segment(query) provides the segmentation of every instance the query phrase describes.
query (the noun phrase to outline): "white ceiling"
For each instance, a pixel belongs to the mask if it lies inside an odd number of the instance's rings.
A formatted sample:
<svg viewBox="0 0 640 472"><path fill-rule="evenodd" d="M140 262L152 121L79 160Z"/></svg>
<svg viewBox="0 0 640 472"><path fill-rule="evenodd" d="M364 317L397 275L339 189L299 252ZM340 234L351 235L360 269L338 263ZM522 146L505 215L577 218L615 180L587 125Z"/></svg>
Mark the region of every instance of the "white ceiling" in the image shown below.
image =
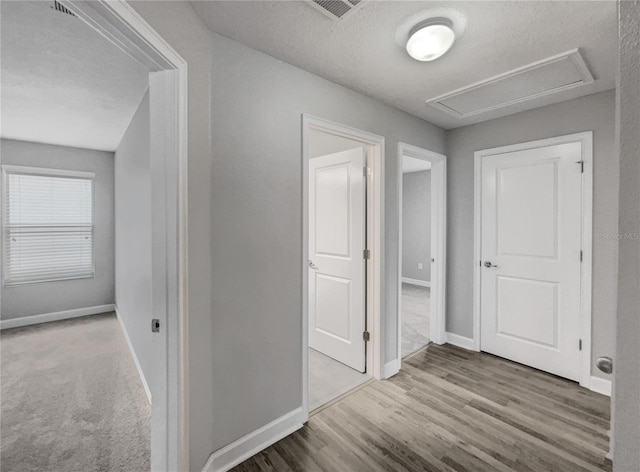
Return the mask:
<svg viewBox="0 0 640 472"><path fill-rule="evenodd" d="M431 169L431 162L409 156L404 155L402 162L402 172L405 173L416 172Z"/></svg>
<svg viewBox="0 0 640 472"><path fill-rule="evenodd" d="M52 1L1 1L1 97L2 103L0 135L5 138L111 151L116 149L147 88L149 71L83 23L80 19L54 10Z"/></svg>
<svg viewBox="0 0 640 472"><path fill-rule="evenodd" d="M268 1L192 1L193 6L211 30L325 78L378 99L388 104L446 128L452 128L614 88L617 48L616 1L481 1L445 2L365 0L342 20L333 21L303 1ZM425 104L426 100L578 47L596 80L591 84L532 100L528 102L466 118L457 118ZM410 28L423 18L445 14L452 18L462 33L448 54L435 61L423 63L412 60L404 51L404 40Z"/></svg>

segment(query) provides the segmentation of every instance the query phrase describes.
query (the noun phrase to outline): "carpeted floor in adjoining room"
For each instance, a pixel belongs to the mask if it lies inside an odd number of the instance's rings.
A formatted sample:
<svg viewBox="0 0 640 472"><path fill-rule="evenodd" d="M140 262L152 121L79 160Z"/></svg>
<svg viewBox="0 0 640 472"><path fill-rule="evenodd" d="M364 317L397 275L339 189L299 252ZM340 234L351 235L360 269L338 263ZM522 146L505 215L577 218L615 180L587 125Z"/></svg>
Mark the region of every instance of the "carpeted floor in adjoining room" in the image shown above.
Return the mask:
<svg viewBox="0 0 640 472"><path fill-rule="evenodd" d="M0 466L2 471L58 471L73 472L118 471L142 472L150 470L150 406L115 314L111 313L4 330L0 334L1 353L1 400L0 435L2 460Z"/></svg>
<svg viewBox="0 0 640 472"><path fill-rule="evenodd" d="M430 290L430 288L415 285L406 283L402 283L402 293L401 340L402 338L401 353L403 358L421 349L429 343Z"/></svg>

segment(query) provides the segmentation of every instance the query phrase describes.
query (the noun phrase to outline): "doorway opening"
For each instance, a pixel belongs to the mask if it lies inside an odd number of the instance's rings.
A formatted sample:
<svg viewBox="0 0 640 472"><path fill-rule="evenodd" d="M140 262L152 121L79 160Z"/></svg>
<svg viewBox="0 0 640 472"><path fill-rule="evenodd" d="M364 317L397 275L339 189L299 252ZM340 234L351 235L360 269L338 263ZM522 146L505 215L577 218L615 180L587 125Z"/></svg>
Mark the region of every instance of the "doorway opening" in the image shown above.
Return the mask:
<svg viewBox="0 0 640 472"><path fill-rule="evenodd" d="M11 97L14 131L2 130L3 165L3 196L3 228L2 318L0 328L19 328L3 336L3 348L19 349L25 339L33 349L18 356L3 356L3 360L24 363L27 355L43 362L26 361L37 368L24 369L11 381L57 387L13 389L21 409L3 401L3 414L9 409L20 429L2 429L3 438L11 436L13 469L43 468L33 461L45 461L51 468L73 470L132 467L138 470L188 470L186 440L186 303L186 217L187 100L186 62L124 1L62 1L58 2L14 2L2 5L3 33L17 38L3 54L15 59L3 63L3 75L15 80L3 84L3 99ZM8 298L39 302L20 312L5 304ZM130 264L123 269L120 240L129 243ZM118 169L118 156L136 156L136 165ZM49 440L30 442L34 429ZM13 31L3 27L13 17ZM97 443L95 448L82 447L87 441ZM130 241L131 232L145 240ZM136 197L123 189L138 189ZM5 150L15 161L6 162Z"/></svg>
<svg viewBox="0 0 640 472"><path fill-rule="evenodd" d="M380 378L380 296L382 159L384 148L384 138L336 123L309 116L303 115L303 292L302 296L303 304L303 410L308 414L344 395L373 378Z"/></svg>
<svg viewBox="0 0 640 472"><path fill-rule="evenodd" d="M446 156L406 144L400 143L398 148L399 242L398 265L398 317L399 321L398 358L402 359L421 350L430 342L445 343L444 322L446 212Z"/></svg>
<svg viewBox="0 0 640 472"><path fill-rule="evenodd" d="M404 155L402 165L402 239L400 243L402 247L401 299L402 313L402 344L401 349L402 359L429 345L429 327L431 272L431 193L431 162Z"/></svg>
<svg viewBox="0 0 640 472"><path fill-rule="evenodd" d="M151 251L151 306L154 319L146 326L153 334L150 348L152 355L151 458L151 470L188 470L188 381L187 270L187 129L187 63L125 0L59 0L61 5L149 70L149 156Z"/></svg>

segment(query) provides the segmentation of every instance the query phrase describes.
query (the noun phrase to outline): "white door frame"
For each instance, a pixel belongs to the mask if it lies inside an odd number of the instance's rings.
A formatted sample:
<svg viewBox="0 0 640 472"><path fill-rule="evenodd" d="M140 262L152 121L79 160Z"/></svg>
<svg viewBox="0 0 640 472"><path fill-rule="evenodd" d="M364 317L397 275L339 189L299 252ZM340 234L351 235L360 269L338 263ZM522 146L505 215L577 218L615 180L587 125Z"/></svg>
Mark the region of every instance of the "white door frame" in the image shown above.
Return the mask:
<svg viewBox="0 0 640 472"><path fill-rule="evenodd" d="M402 249L403 181L403 157L407 156L431 162L431 181L432 209L431 221L436 223L437 232L436 243L436 252L430 256L436 260L432 265L431 302L432 311L429 320L430 340L436 344L442 344L446 343L445 322L446 290L446 214L447 206L446 202L447 162L446 156L426 149L400 142L398 146L397 158L398 178L398 329L398 358L400 362L402 357ZM437 282L434 287L434 278Z"/></svg>
<svg viewBox="0 0 640 472"><path fill-rule="evenodd" d="M309 237L308 233L309 219L308 211L309 141L309 132L313 130L349 139L366 145L368 174L367 179L367 247L372 253L367 263L366 276L367 297L366 304L367 329L371 337L366 347L367 373L380 380L382 374L381 359L383 359L382 347L381 298L381 284L383 253L384 203L384 160L385 138L374 134L307 114L302 114L302 263L301 267L302 281L302 382L304 422L308 420L308 295L308 255Z"/></svg>
<svg viewBox="0 0 640 472"><path fill-rule="evenodd" d="M187 259L187 111L188 89L186 61L124 0L58 0L66 7L108 40L150 70L150 94L156 97L151 101L150 143L152 190L152 215L153 252L152 305L154 316L160 320L160 338L154 344L154 387L151 428L151 471L188 470L188 390Z"/></svg>
<svg viewBox="0 0 640 472"><path fill-rule="evenodd" d="M474 152L474 292L473 315L473 348L476 352L481 350L480 326L481 318L480 301L481 295L481 269L480 265L481 255L481 231L482 159L488 156L562 144L579 142L582 146L582 158L584 171L582 175L582 240L583 262L581 266L581 300L580 313L582 348L580 355L580 385L590 389L591 383L591 333L592 313L591 304L592 282L592 247L593 227L592 223L593 191L593 131L585 132L488 149Z"/></svg>

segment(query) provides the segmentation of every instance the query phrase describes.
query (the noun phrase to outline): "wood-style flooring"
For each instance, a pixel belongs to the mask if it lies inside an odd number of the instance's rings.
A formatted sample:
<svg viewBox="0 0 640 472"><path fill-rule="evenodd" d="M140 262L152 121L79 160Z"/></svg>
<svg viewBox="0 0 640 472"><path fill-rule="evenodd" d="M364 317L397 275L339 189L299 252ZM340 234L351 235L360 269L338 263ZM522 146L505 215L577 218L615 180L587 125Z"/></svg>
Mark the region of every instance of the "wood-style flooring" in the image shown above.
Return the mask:
<svg viewBox="0 0 640 472"><path fill-rule="evenodd" d="M374 382L313 416L305 427L237 466L234 471L363 471L443 471L472 472L481 471L528 472L611 471L611 462L604 458L608 450L609 398L580 387L575 383L487 354L471 352L448 345L433 345L405 360L401 372L389 380Z"/></svg>

